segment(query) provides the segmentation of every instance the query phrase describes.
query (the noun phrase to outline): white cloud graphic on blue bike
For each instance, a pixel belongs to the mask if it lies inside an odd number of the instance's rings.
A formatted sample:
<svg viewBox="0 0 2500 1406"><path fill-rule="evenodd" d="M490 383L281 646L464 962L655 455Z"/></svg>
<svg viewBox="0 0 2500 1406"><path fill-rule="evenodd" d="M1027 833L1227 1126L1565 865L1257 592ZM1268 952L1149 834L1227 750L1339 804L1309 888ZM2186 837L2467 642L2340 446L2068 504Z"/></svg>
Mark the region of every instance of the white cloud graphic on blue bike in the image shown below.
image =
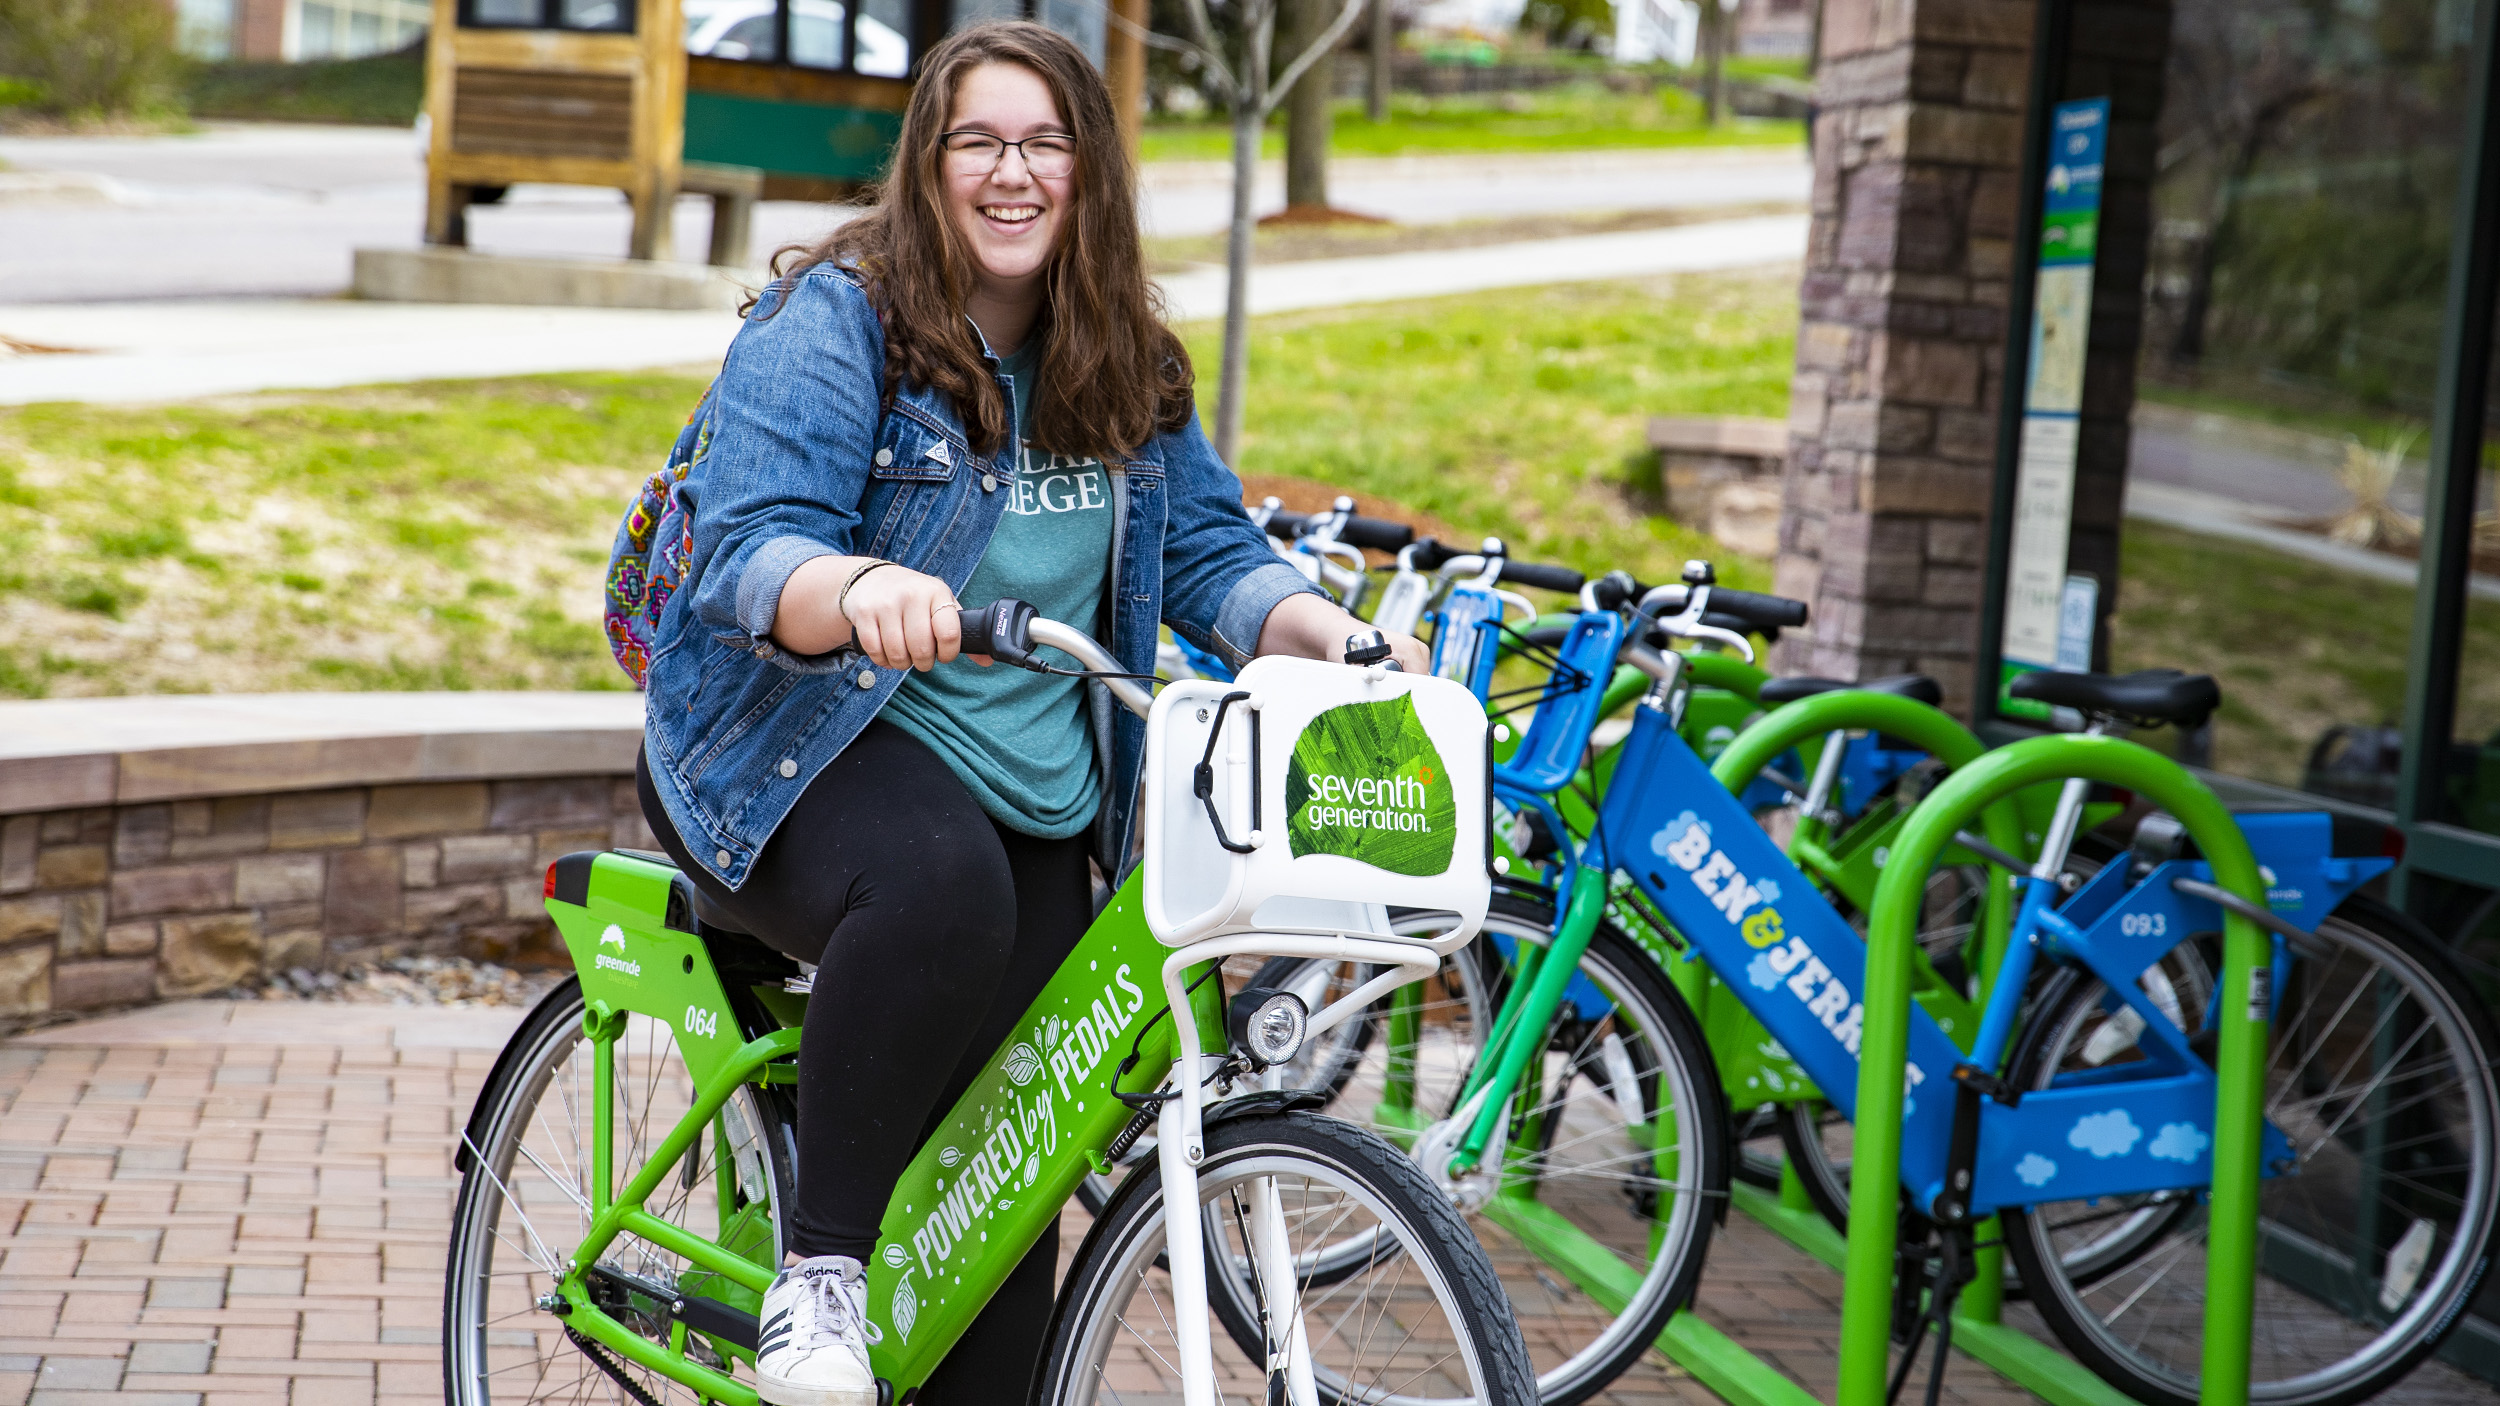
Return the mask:
<svg viewBox="0 0 2500 1406"><path fill-rule="evenodd" d="M2198 1161L2211 1144L2211 1138L2193 1123L2175 1122L2163 1125L2146 1151L2154 1158L2188 1164Z"/></svg>
<svg viewBox="0 0 2500 1406"><path fill-rule="evenodd" d="M2068 1144L2103 1160L2130 1153L2143 1135L2125 1108L2081 1116L2067 1136Z"/></svg>

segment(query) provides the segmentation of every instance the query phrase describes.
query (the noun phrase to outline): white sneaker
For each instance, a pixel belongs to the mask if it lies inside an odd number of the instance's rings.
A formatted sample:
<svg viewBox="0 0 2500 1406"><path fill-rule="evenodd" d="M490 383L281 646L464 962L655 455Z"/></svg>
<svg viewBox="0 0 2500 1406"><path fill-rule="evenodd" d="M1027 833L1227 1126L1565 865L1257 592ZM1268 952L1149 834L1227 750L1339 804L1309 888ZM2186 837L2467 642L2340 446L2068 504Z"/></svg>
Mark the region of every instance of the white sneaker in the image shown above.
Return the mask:
<svg viewBox="0 0 2500 1406"><path fill-rule="evenodd" d="M757 1366L759 1397L770 1406L875 1406L878 1392L866 1348L881 1339L881 1332L865 1315L865 1272L860 1260L846 1256L819 1256L781 1270L762 1298Z"/></svg>

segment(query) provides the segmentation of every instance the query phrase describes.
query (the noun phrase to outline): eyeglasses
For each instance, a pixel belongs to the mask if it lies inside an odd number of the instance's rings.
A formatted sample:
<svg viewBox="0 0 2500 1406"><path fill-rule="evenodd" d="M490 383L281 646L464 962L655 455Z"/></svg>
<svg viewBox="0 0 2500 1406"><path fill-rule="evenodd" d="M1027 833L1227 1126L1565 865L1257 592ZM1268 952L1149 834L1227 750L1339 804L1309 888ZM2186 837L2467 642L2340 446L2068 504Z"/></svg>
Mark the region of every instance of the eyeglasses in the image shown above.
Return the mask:
<svg viewBox="0 0 2500 1406"><path fill-rule="evenodd" d="M1070 175L1075 161L1074 137L1065 134L1045 133L1012 143L986 132L956 131L942 134L940 142L947 171L957 175L987 175L998 167L1010 147L1017 150L1032 177L1054 179Z"/></svg>

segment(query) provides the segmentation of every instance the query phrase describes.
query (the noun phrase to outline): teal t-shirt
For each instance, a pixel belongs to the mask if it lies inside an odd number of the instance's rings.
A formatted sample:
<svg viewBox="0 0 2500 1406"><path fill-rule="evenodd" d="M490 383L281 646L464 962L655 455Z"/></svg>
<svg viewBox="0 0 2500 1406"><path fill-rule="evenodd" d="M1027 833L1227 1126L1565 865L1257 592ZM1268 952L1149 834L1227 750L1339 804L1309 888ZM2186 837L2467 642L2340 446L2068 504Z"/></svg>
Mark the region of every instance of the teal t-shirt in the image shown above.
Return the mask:
<svg viewBox="0 0 2500 1406"><path fill-rule="evenodd" d="M1039 838L1065 838L1087 827L1100 803L1101 781L1091 740L1082 681L959 659L923 673L912 670L880 714L935 752L997 823ZM959 598L967 606L982 606L1004 596L1029 601L1043 617L1091 630L1099 615L1110 566L1114 511L1108 471L1099 461L1036 453L1024 444L1034 394L1036 350L1031 342L1001 361L1012 382L1019 468L999 490L1009 494L998 528Z"/></svg>

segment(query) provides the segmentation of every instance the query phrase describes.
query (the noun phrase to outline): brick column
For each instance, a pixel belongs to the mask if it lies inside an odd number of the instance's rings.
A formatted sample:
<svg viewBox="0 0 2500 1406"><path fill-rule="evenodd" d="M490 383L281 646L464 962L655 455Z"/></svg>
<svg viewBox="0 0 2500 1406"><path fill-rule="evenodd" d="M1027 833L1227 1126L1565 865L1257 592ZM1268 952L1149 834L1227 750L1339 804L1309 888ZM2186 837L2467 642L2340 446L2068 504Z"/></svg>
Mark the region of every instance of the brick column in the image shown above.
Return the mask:
<svg viewBox="0 0 2500 1406"><path fill-rule="evenodd" d="M1776 589L1814 604L1811 630L1789 634L1773 659L1777 669L1855 679L1915 669L1938 677L1955 712L1968 710L1994 455L2034 0L1827 0L1818 73L1812 229L1803 283Z"/></svg>

